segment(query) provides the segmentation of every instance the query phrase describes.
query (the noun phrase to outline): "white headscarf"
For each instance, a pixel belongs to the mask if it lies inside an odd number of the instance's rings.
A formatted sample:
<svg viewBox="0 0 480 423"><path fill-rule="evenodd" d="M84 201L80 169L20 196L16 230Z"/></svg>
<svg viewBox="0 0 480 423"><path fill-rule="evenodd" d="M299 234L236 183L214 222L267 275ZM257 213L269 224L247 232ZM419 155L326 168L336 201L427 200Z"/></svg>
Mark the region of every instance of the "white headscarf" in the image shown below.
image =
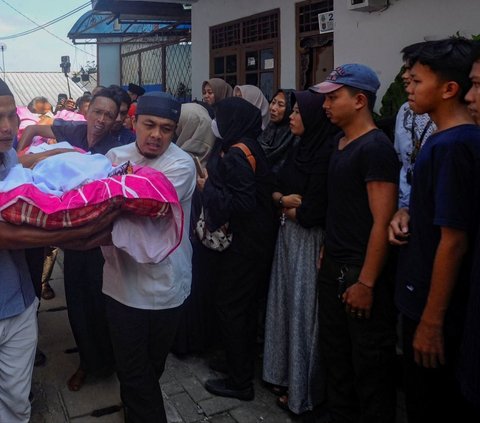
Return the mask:
<svg viewBox="0 0 480 423"><path fill-rule="evenodd" d="M255 106L261 111L262 121L262 130L266 128L270 120L269 105L267 100L260 89L253 85L238 85L234 87L234 95L237 95L237 92L240 92L242 98L246 100Z"/></svg>

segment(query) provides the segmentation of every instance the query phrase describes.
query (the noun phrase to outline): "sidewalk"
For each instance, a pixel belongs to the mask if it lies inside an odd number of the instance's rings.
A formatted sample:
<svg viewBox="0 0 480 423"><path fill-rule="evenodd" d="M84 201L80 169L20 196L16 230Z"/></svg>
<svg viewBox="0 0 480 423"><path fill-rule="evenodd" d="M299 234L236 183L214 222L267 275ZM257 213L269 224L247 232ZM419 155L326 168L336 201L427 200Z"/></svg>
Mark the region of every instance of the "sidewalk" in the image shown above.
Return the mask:
<svg viewBox="0 0 480 423"><path fill-rule="evenodd" d="M65 353L75 347L68 320L63 287L63 255L59 255L50 283L56 294L55 298L48 301L42 300L38 318L39 324L39 347L47 356L46 365L34 368L32 391L34 395L31 423L123 423L123 413L120 406L119 384L115 375L107 379L98 380L88 379L80 391L76 392L69 391L66 385L67 380L77 368L79 362L78 353ZM258 377L255 383L255 401L247 402L214 396L203 388L203 383L210 378L223 376L209 369L207 363L208 357L194 356L181 360L170 354L166 365L166 369L160 381L164 395L165 406L169 423L189 423L200 422L223 423L299 423L304 421L303 417L295 416L278 408L275 404L276 397L262 386ZM399 412L398 423L403 423L403 412ZM321 422L321 419L309 421ZM95 417L96 412L102 416Z"/></svg>

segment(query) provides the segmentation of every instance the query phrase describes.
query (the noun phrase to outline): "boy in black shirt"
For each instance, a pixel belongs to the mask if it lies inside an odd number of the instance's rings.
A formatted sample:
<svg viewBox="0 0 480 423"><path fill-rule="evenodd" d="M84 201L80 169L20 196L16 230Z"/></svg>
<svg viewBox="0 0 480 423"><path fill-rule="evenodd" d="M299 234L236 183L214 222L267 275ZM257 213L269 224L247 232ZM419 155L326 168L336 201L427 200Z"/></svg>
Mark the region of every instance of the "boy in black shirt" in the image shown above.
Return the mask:
<svg viewBox="0 0 480 423"><path fill-rule="evenodd" d="M319 308L321 345L327 371L328 404L333 422L352 422L387 423L395 421L395 381L394 372L395 350L395 314L392 291L382 273L388 250L387 231L390 218L396 209L398 190L399 163L394 149L386 135L375 126L372 115L376 92L380 84L375 73L365 65L349 64L336 68L326 80L311 89L326 95L324 108L331 121L342 129L331 158L328 176L328 200L325 248L319 276Z"/></svg>
<svg viewBox="0 0 480 423"><path fill-rule="evenodd" d="M464 98L470 86L469 74L472 63L472 43L467 39L451 39L425 43L412 60L411 81L407 89L411 108L417 113L428 113L438 128L418 155L413 176L409 211L410 215L408 243L400 249L395 301L402 315L402 328L405 369L405 390L408 419L410 423L430 421L456 421L461 409L463 422L479 421L460 395L454 376L462 335L473 239L478 229L480 206L480 128L474 125Z"/></svg>

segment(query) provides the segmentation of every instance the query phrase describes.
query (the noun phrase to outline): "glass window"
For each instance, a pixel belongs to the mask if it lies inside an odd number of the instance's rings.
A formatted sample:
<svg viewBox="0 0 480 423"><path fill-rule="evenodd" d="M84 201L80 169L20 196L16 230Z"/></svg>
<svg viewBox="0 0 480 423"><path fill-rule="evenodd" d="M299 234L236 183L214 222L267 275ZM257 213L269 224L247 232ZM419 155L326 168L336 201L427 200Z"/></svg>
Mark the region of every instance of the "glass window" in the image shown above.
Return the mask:
<svg viewBox="0 0 480 423"><path fill-rule="evenodd" d="M230 55L226 57L226 73L233 73L237 72L237 56L235 55Z"/></svg>
<svg viewBox="0 0 480 423"><path fill-rule="evenodd" d="M225 62L224 57L218 57L214 59L214 73L218 75L219 74L224 74L225 70Z"/></svg>
<svg viewBox="0 0 480 423"><path fill-rule="evenodd" d="M260 75L260 85L259 87L269 102L271 100L273 96L273 72L262 72Z"/></svg>
<svg viewBox="0 0 480 423"><path fill-rule="evenodd" d="M227 83L231 85L232 87L233 88L236 84L237 86L237 76L235 75L227 75L225 79Z"/></svg>
<svg viewBox="0 0 480 423"><path fill-rule="evenodd" d="M260 58L261 64L261 70L269 70L273 71L273 70L275 66L273 49L269 48L270 49L265 49L261 50L261 54Z"/></svg>
<svg viewBox="0 0 480 423"><path fill-rule="evenodd" d="M258 52L254 51L256 52L247 52L246 54L245 65L245 69L248 71L257 70L258 68Z"/></svg>
<svg viewBox="0 0 480 423"><path fill-rule="evenodd" d="M246 84L250 85L254 85L257 86L258 84L258 74L256 73L248 73L250 74L246 74Z"/></svg>

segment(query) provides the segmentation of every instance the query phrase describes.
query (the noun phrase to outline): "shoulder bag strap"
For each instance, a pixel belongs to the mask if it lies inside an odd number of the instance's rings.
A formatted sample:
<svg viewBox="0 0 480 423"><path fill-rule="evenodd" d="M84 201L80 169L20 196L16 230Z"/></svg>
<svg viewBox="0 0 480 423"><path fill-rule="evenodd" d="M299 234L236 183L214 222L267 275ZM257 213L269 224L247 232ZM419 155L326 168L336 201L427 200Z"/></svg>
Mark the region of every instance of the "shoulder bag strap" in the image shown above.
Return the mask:
<svg viewBox="0 0 480 423"><path fill-rule="evenodd" d="M232 147L236 147L242 150L246 157L249 162L250 166L251 166L254 173L255 173L256 169L256 160L255 158L248 147L248 146L243 143L237 143L232 145Z"/></svg>

